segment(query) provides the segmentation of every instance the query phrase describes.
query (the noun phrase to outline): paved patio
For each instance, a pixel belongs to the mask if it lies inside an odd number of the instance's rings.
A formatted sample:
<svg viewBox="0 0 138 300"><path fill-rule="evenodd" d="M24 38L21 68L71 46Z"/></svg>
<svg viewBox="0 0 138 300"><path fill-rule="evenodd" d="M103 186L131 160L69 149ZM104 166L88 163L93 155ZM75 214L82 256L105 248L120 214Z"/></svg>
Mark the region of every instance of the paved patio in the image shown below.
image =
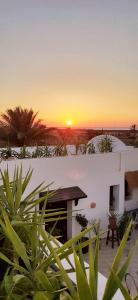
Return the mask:
<svg viewBox="0 0 138 300"><path fill-rule="evenodd" d="M111 243L110 241L107 247L106 243L106 239L102 239L101 244L100 254L99 261L99 270L103 275L107 277L109 272L109 268L111 265L116 254L118 246L117 247L117 243L115 243L115 247L112 250ZM130 264L128 271L134 278L136 282L136 283L138 287L138 247L137 247ZM127 242L123 258L125 259L127 257L129 249L133 246L136 240L138 240L138 228L137 230L135 229L132 234L130 241ZM133 281L130 276L127 281L130 288L131 285L131 295L135 296L138 295L138 290L137 292ZM85 259L88 263L88 255L85 255Z"/></svg>

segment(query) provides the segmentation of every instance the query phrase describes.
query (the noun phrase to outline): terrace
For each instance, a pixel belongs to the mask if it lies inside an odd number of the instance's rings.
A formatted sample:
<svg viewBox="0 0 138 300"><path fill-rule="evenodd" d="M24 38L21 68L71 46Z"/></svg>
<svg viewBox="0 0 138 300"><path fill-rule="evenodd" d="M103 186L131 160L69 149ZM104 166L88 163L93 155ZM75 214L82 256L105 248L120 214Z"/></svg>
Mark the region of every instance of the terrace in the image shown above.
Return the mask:
<svg viewBox="0 0 138 300"><path fill-rule="evenodd" d="M108 220L107 216L110 206L110 196L111 186L113 191L112 196L115 197L115 206L119 214L123 213L126 205L128 206L131 210L137 206L138 194L137 186L134 187L135 193L134 192L135 198L129 201L129 206L125 202L125 191L124 187L125 179L125 173L138 170L138 149L128 149L130 150L111 153L101 153L81 155L73 155L61 157L37 158L3 161L1 163L1 169L4 170L8 166L10 176L13 176L15 165L18 166L22 165L24 174L27 172L29 167L33 170L32 179L27 189L27 193L28 193L42 182L45 180L46 184L52 183L49 188L49 190L66 189L78 186L80 190L84 192L83 196L87 196L87 198L79 196L77 200L73 195L72 201L66 201L66 208L71 214L67 221L67 239L70 239L80 232L80 227L77 223L75 218L76 214L76 211L82 211L90 222L94 219L100 220L102 230L107 230ZM102 296L101 288L103 290L106 283L106 276L108 276L108 271L117 249L117 246L112 250L110 243L107 247L106 245L104 237L101 242L100 259L100 270L101 274L99 278L100 282L99 287ZM135 273L138 269L136 258L137 258L138 252L136 252L129 269L131 274ZM127 245L124 255L124 260L127 256L129 247L133 246L133 241L138 238L137 231L135 231L131 241L131 244ZM113 299L123 299L120 293ZM131 292L135 293L135 286ZM85 256L86 263L89 257Z"/></svg>
<svg viewBox="0 0 138 300"><path fill-rule="evenodd" d="M118 248L117 244L116 242L115 246L113 250L110 243L107 247L105 239L102 239L100 245L99 265L99 272L107 278L109 274L110 270L110 268L112 264ZM125 282L124 280L125 286L127 282L127 284L130 289L132 295L136 297L138 293L138 248L136 248L135 252L132 259L127 271L131 276L128 275L127 281ZM122 261L123 263L124 261L128 255L129 250L133 247L136 241L137 239L138 241L138 229L134 229L130 240L128 241L127 242ZM88 254L84 255L84 259L87 263L88 261ZM137 286L137 290L134 281L135 280Z"/></svg>

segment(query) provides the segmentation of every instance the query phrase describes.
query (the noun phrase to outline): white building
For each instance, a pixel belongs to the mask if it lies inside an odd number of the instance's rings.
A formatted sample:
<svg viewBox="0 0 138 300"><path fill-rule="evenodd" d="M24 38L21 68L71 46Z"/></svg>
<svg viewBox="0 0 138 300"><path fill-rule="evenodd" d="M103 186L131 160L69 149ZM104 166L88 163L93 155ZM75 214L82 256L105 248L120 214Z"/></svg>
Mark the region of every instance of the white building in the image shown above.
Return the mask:
<svg viewBox="0 0 138 300"><path fill-rule="evenodd" d="M22 163L24 174L30 168L34 169L31 182L28 189L28 192L34 188L40 183L44 181L48 184L52 182L51 189L55 189L67 187L79 186L86 194L88 198L80 199L77 206L75 206L75 201L67 201L67 209L72 212L74 211L84 209L81 213L85 214L88 220L96 219L100 219L102 229L107 229L108 218L107 214L110 209L113 206L118 213L121 214L126 210L130 210L138 208L138 149L123 148L118 150L117 152L107 153L100 154L100 153L81 155L77 155L61 157L28 159L3 161L1 163L1 168L2 170L8 166L10 174L12 175L14 171L15 165L21 165ZM67 220L67 232L68 238L81 230L74 217ZM91 203L96 202L96 207L91 209ZM75 215L76 211L72 214Z"/></svg>

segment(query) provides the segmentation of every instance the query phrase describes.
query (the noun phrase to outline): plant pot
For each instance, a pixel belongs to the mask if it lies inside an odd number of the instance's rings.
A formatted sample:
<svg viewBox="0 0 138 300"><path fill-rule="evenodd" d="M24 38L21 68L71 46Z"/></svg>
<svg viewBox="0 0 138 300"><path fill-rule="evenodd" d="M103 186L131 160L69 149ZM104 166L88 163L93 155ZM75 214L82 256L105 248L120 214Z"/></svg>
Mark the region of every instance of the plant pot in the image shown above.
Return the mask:
<svg viewBox="0 0 138 300"><path fill-rule="evenodd" d="M122 239L124 235L126 228L127 228L130 221L130 217L126 214L124 214L121 218L119 222L118 228L119 232L120 239ZM129 234L128 240L130 240L131 234L131 230Z"/></svg>
<svg viewBox="0 0 138 300"><path fill-rule="evenodd" d="M115 228L117 224L117 218L115 217L109 217L109 224L111 228Z"/></svg>

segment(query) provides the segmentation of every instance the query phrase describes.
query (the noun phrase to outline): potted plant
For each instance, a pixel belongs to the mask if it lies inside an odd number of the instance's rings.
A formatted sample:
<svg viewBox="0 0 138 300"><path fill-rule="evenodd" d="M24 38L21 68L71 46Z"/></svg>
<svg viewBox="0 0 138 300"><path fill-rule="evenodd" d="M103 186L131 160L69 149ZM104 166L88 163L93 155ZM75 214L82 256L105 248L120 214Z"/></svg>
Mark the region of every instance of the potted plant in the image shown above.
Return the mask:
<svg viewBox="0 0 138 300"><path fill-rule="evenodd" d="M125 231L127 227L130 222L131 218L129 214L126 212L124 212L124 213L121 217L118 224L118 227L120 239L122 239L124 235ZM128 240L130 240L131 235L131 231L130 229Z"/></svg>
<svg viewBox="0 0 138 300"><path fill-rule="evenodd" d="M115 228L117 225L117 213L113 210L114 211L110 211L108 215L109 217L109 224L111 228Z"/></svg>
<svg viewBox="0 0 138 300"><path fill-rule="evenodd" d="M89 143L91 144L88 144L88 154L92 154L95 153L95 147L93 143Z"/></svg>
<svg viewBox="0 0 138 300"><path fill-rule="evenodd" d="M0 154L1 158L6 160L7 159L11 159L12 157L12 151L10 147L5 148L7 149L2 149L0 152Z"/></svg>
<svg viewBox="0 0 138 300"><path fill-rule="evenodd" d="M81 227L81 232L82 232L87 228L88 222L87 217L86 219L85 215L80 214L76 214L76 220L79 224ZM82 253L85 254L88 252L88 246L87 246L82 249ZM84 242L88 240L88 237L83 236L80 240L80 242Z"/></svg>
<svg viewBox="0 0 138 300"><path fill-rule="evenodd" d="M100 153L105 153L112 152L113 148L113 143L110 137L106 135L107 136L105 136L100 140L98 144L98 148Z"/></svg>

